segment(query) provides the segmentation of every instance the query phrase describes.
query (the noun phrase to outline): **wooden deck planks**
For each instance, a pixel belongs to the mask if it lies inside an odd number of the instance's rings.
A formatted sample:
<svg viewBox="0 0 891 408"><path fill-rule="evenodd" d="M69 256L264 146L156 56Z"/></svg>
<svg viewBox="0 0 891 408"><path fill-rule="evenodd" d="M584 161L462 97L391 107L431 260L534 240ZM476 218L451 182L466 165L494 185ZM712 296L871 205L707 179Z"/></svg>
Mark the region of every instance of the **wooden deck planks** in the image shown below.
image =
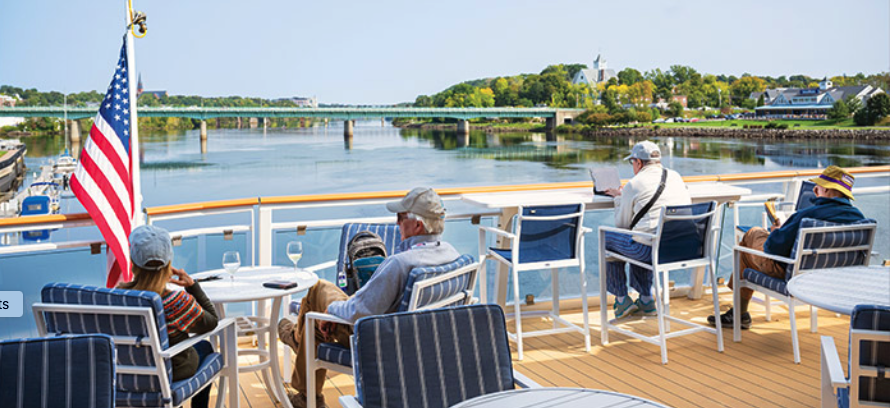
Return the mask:
<svg viewBox="0 0 891 408"><path fill-rule="evenodd" d="M578 332L524 339L524 361L517 361L515 344L511 343L516 369L544 386L579 387L610 390L635 395L675 407L811 407L820 405L820 336L834 336L842 361L847 357L848 317L819 311L819 332L809 332L809 314L805 306L797 309L798 330L802 363L793 364L789 320L785 308L774 307L771 322L766 322L760 305L752 304L753 328L743 331L743 342L732 342L732 328L723 331L725 352L717 352L715 336L705 332L668 340L668 365L662 365L659 347L611 331L609 345L600 345L599 310L593 310L590 315L592 326L592 351L585 354L582 337ZM259 408L276 407L265 392L259 373L240 374L241 407ZM672 313L703 323L712 310L711 298L707 294L702 300L672 299ZM329 372L324 391L329 407L339 406L338 397L355 393L352 376ZM551 327L550 321L540 318L524 318L524 329L531 330ZM656 334L656 320L631 322L627 324L648 334ZM581 324L581 311L567 311L564 318ZM731 300L730 293L721 293L722 304L725 309ZM682 325L672 324L678 330ZM514 329L509 321L508 330Z"/></svg>

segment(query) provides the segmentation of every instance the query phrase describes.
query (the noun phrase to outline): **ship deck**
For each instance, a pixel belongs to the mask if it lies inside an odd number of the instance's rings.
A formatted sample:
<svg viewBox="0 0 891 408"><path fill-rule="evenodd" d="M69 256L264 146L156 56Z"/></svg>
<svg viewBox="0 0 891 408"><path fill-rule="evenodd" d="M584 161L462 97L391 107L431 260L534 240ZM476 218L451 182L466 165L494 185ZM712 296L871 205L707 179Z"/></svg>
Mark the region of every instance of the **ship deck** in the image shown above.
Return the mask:
<svg viewBox="0 0 891 408"><path fill-rule="evenodd" d="M640 396L673 407L812 407L820 405L820 336L833 336L842 360L847 357L849 318L820 310L818 334L809 332L808 307L798 307L797 312L802 363L793 363L788 315L783 307L773 306L772 321L765 322L762 306L753 303L751 310L754 324L751 329L743 331L743 342L732 342L732 329L724 329L725 352L718 354L714 336L705 332L668 340L669 363L662 366L659 347L611 332L609 345L601 346L599 330L592 330L592 348L590 353L585 353L581 336L577 332L525 339L524 361L516 362L516 351L512 344L514 368L545 387L576 387L608 390ZM263 408L276 406L268 397L258 373L240 374L241 407ZM672 299L672 314L703 323L712 310L711 295L706 293L701 300ZM329 406L336 407L340 396L354 394L353 377L330 372L323 391ZM629 326L655 333L655 320L629 321ZM551 322L536 318L524 319L524 328L545 328ZM581 322L582 316L580 309L564 312L569 321ZM732 302L732 293L722 290L720 299L724 308ZM592 323L599 323L599 312L595 307L590 314Z"/></svg>

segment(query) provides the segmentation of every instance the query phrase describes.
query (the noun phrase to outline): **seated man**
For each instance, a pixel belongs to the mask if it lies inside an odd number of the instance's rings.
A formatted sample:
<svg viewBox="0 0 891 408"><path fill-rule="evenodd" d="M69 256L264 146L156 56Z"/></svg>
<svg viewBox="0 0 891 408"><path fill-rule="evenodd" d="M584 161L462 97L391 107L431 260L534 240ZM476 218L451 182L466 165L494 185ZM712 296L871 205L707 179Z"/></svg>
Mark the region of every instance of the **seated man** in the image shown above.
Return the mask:
<svg viewBox="0 0 891 408"><path fill-rule="evenodd" d="M771 232L759 227L753 227L744 235L739 245L749 248L761 250L768 254L789 257L798 234L801 220L807 218L837 223L852 223L865 218L861 212L851 204L854 178L850 173L836 166L828 166L820 176L809 180L815 183L814 190L816 197L812 199L813 206L795 213L781 226L775 224L771 228ZM786 264L769 259L741 252L739 270L740 275L747 268L753 269L775 278L786 279ZM744 330L750 328L752 321L747 309L754 292L751 288L742 288L740 294L741 326ZM733 327L733 308L719 316L723 327ZM708 323L715 326L715 316L708 316ZM727 283L732 289L734 278Z"/></svg>
<svg viewBox="0 0 891 408"><path fill-rule="evenodd" d="M403 295L403 289L409 273L413 268L446 264L458 259L461 255L448 243L441 241L441 235L444 228L445 209L439 196L432 188L419 188L412 189L402 200L388 203L386 209L397 214L397 222L403 239L394 252L378 268L367 283L352 296L348 296L334 283L322 280L310 289L302 300L295 325L291 320L283 319L279 322L279 338L296 352L291 386L299 392L290 399L294 407L306 407L306 366L304 344L303 340L305 316L306 312L323 312L354 322L362 317L395 312ZM316 329L317 342L336 342L348 347L351 328L329 322L321 322ZM317 406L322 407L326 406L321 393L326 373L325 369L316 372L316 384Z"/></svg>
<svg viewBox="0 0 891 408"><path fill-rule="evenodd" d="M657 229L661 207L666 206L691 204L691 200L683 180L677 172L663 168L661 161L661 153L657 144L647 141L635 144L631 154L624 159L630 161L635 175L625 186L619 189L609 189L605 193L614 197L616 227L653 234ZM614 305L615 319L623 318L637 311L647 315L655 315L656 309L651 292L653 281L653 272L630 264L631 285L640 295L637 301L632 301L628 295L625 271L625 261L607 261L607 290L616 297ZM643 262L651 262L651 247L645 239L625 234L607 232L605 236L607 249Z"/></svg>

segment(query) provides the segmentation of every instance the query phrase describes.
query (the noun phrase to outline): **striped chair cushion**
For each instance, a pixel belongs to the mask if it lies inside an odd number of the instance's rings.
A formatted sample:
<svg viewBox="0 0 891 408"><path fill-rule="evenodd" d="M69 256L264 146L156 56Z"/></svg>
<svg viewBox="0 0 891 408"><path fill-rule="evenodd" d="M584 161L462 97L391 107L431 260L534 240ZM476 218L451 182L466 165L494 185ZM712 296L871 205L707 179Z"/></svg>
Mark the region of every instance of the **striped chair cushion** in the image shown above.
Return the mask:
<svg viewBox="0 0 891 408"><path fill-rule="evenodd" d="M96 314L58 313L46 313L47 331L51 333L102 333L114 336L131 336L148 338L151 329L159 337L162 350L169 347L165 317L161 298L157 293L144 291L102 288L89 286L59 283L51 283L43 287L41 294L43 303L86 305L144 307L152 309L157 327L148 329L140 316L115 316ZM117 388L119 392L156 392L161 390L157 377L131 374L118 374L117 379ZM124 345L116 345L118 364L154 367L154 362L150 347L139 347ZM172 365L166 361L168 378L172 378Z"/></svg>
<svg viewBox="0 0 891 408"><path fill-rule="evenodd" d="M851 316L851 329L871 330L889 332L889 306L857 305ZM864 377L859 377L859 401L883 402L887 404L889 400L889 378L886 374L883 379ZM889 367L889 342L863 341L860 345L860 365L884 367L886 373ZM851 352L849 352L849 372L852 363L850 359ZM849 340L849 350L853 347Z"/></svg>
<svg viewBox="0 0 891 408"><path fill-rule="evenodd" d="M443 265L415 268L409 273L398 311L408 311L409 305L414 289L414 284L446 273L454 271L462 267L472 264L475 261L473 257L465 254L450 263ZM468 273L423 289L423 292L419 294L418 308L428 305L447 298L456 294L469 290L471 275Z"/></svg>
<svg viewBox="0 0 891 408"><path fill-rule="evenodd" d="M772 277L754 269L746 268L743 272L744 279L759 286L769 289L787 296L790 296L786 287L788 283L784 280Z"/></svg>
<svg viewBox="0 0 891 408"><path fill-rule="evenodd" d="M870 229L809 234L804 245L804 250L835 248L864 245L868 244L870 237ZM815 255L802 254L799 270L830 268L864 264L870 255L868 250L857 250ZM806 218L800 222L800 228L827 227L851 225L876 225L876 221L872 219L866 219L848 224L843 224ZM796 259L798 243L802 235L800 231L790 255L791 259ZM786 280L792 279L794 266L788 265L786 273Z"/></svg>
<svg viewBox="0 0 891 408"><path fill-rule="evenodd" d="M337 343L321 343L318 347L317 355L319 359L325 361L348 367L352 367L352 361L350 351L350 349Z"/></svg>
<svg viewBox="0 0 891 408"><path fill-rule="evenodd" d="M511 360L503 313L497 305L477 305L367 317L359 320L355 327L354 347L358 365L356 382L361 404L367 408L386 406L391 408L404 407L447 407L476 396L513 389L513 378Z"/></svg>
<svg viewBox="0 0 891 408"><path fill-rule="evenodd" d="M195 349L198 351L200 362L198 369L192 377L170 384L173 397L173 406L178 406L201 390L203 386L221 370L223 363L221 354L213 352L213 347L208 341L202 341L195 345ZM161 392L147 392L143 393L133 392L117 392L116 401L116 407L158 407L163 405Z"/></svg>
<svg viewBox="0 0 891 408"><path fill-rule="evenodd" d="M99 334L84 335L70 335L55 337L0 341L0 406L14 408L46 407L97 408L114 408L114 345L110 336Z"/></svg>

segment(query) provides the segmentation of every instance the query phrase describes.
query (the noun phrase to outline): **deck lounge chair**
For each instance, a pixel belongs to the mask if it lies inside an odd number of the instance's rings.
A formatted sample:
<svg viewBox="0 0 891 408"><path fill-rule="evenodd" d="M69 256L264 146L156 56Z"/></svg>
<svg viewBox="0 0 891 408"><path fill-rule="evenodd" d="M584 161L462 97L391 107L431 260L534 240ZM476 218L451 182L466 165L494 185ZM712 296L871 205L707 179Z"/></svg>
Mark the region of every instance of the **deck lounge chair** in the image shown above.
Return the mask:
<svg viewBox="0 0 891 408"><path fill-rule="evenodd" d="M217 406L222 406L223 394L228 396L228 406L238 406L238 388L236 330L234 320L224 318L212 332L196 336L170 347L166 321L161 298L156 292L101 288L72 284L50 283L41 290L42 302L32 306L40 335L103 333L113 337L117 356L115 407L179 407L198 392L220 378ZM173 356L193 346L197 349L201 359L198 371L190 378L173 383L171 361ZM213 343L217 344L219 352L214 351ZM228 385L229 393L225 392Z"/></svg>
<svg viewBox="0 0 891 408"><path fill-rule="evenodd" d="M444 408L478 396L513 389L516 384L523 388L538 387L536 383L513 370L503 311L498 305L482 304L368 317L358 320L352 337L355 378L357 395L340 397L341 405L345 407L403 407Z"/></svg>
<svg viewBox="0 0 891 408"><path fill-rule="evenodd" d="M668 283L669 272L673 270L703 267L708 268L708 276L713 292L717 293L715 249L719 238L716 211L718 207L716 201L680 206L666 206L661 209L658 230L652 234L611 227L599 227L601 286L601 340L604 345L609 343L608 333L612 330L661 347L662 364L668 364L666 340L670 338L704 331L716 335L717 350L723 353L723 340L721 327L712 328L675 317L670 314ZM606 262L611 259L619 260L653 271L653 295L656 305L659 335L647 336L618 326L608 319ZM606 249L606 232L611 232L647 238L652 241L652 254L651 263L645 263ZM676 322L692 327L684 330L671 332L669 322ZM713 296L713 305L715 313L719 312L718 296ZM693 286L702 282L692 282Z"/></svg>
<svg viewBox="0 0 891 408"><path fill-rule="evenodd" d="M11 408L66 407L75 408L113 408L115 404L114 378L115 374L114 357L114 343L110 336L99 334L89 334L0 341L0 406Z"/></svg>
<svg viewBox="0 0 891 408"><path fill-rule="evenodd" d="M889 406L889 308L885 306L857 305L852 313L849 344L848 377L846 378L832 337L826 336L821 337L821 404L822 408L837 407L862 407Z"/></svg>

